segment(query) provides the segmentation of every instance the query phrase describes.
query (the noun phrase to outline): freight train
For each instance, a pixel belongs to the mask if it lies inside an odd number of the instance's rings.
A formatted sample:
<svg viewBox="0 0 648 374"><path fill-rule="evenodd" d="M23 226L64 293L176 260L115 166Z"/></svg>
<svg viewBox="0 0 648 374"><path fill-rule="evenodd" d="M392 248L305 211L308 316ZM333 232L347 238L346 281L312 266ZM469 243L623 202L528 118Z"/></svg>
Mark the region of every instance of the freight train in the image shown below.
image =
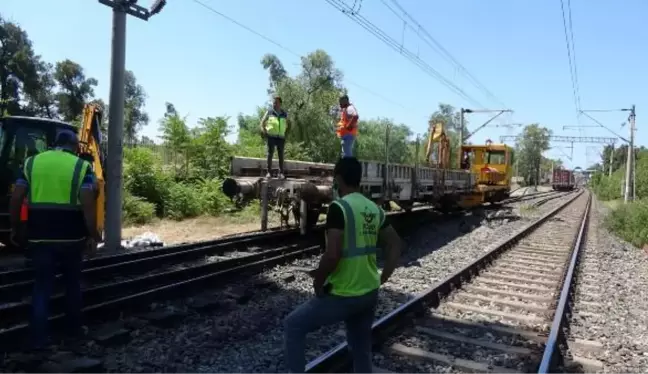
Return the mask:
<svg viewBox="0 0 648 374"><path fill-rule="evenodd" d="M570 170L559 168L553 169L552 182L552 189L556 191L570 191L574 190L576 183L574 174L572 170Z"/></svg>
<svg viewBox="0 0 648 374"><path fill-rule="evenodd" d="M361 191L369 198L390 211L392 202L408 212L416 203L430 205L444 212L474 207L486 203L496 203L509 197L510 187L512 149L504 144L463 145L459 151L460 168L449 168L450 151L449 142L442 123L431 125L426 150L426 162L409 165L391 163L387 160L383 161L360 160L362 167ZM225 180L222 186L223 193L240 203L255 199L261 200L263 209L262 228L267 217L267 208L280 213L282 223L287 225L291 214L304 233L317 222L320 215L334 198L333 185L333 164L285 160L284 171L285 179L263 178L268 172L265 159L235 156L230 161L230 177ZM273 160L271 173L276 173L277 160ZM416 153L415 160L419 159Z"/></svg>

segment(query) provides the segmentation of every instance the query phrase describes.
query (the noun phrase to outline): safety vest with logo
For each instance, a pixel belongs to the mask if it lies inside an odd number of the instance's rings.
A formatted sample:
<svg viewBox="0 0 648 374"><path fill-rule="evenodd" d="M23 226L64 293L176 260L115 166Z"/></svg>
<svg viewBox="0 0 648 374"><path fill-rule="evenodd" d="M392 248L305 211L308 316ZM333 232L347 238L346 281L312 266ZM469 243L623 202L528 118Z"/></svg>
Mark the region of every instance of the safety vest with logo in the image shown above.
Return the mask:
<svg viewBox="0 0 648 374"><path fill-rule="evenodd" d="M285 137L286 127L286 122L287 114L284 110L278 112L272 109L268 111L268 116L266 124L266 128L268 136L278 137L282 138Z"/></svg>
<svg viewBox="0 0 648 374"><path fill-rule="evenodd" d="M380 287L380 277L378 272L376 259L378 236L380 228L384 222L384 211L360 193L352 193L334 201L342 210L345 222L343 253L335 271L329 276L328 281L331 285L331 294L347 297L363 295Z"/></svg>
<svg viewBox="0 0 648 374"><path fill-rule="evenodd" d="M350 118L348 117L346 108L342 108L340 120L338 123L337 134L340 137L344 137L342 136L350 134L356 137L358 132L357 125L355 125L350 129L352 130L347 129L347 125L348 126L350 122Z"/></svg>

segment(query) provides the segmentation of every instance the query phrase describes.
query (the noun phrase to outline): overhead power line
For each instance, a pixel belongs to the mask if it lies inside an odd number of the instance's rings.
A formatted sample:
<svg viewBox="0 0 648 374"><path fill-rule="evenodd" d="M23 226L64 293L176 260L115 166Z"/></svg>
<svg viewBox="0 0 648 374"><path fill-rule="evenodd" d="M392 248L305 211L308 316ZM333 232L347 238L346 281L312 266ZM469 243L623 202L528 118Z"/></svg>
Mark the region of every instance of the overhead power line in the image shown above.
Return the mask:
<svg viewBox="0 0 648 374"><path fill-rule="evenodd" d="M255 35L283 50L288 53L301 59L303 55L298 53L273 39L260 32L259 32L219 11L199 0L193 0L194 2L215 14ZM409 109L406 106L393 100L388 98L383 95L361 85L349 79L345 78L345 81L352 85L385 101L405 109Z"/></svg>
<svg viewBox="0 0 648 374"><path fill-rule="evenodd" d="M574 45L573 28L571 6L571 0L567 0L567 4L568 16L566 16L564 0L561 0L561 7L566 47L567 47L567 54L570 71L574 103L576 111L577 121L580 117L581 109L581 104L579 86L577 64Z"/></svg>
<svg viewBox="0 0 648 374"><path fill-rule="evenodd" d="M339 0L325 0L332 6L371 33L385 44L406 58L426 73L441 83L462 98L469 102L473 105L482 108L486 107L477 100L444 76L423 60L419 56L403 46L403 45L387 34L380 28L364 17L351 7Z"/></svg>
<svg viewBox="0 0 648 374"><path fill-rule="evenodd" d="M457 69L457 71L467 78L470 82L486 96L490 98L501 106L508 109L508 106L504 103L483 84L469 71L438 41L415 19L404 8L397 0L390 0L400 13L400 14L389 5L386 0L381 0L382 3L394 14L413 30L417 35L422 40L430 47L438 53ZM410 26L411 22L415 27Z"/></svg>

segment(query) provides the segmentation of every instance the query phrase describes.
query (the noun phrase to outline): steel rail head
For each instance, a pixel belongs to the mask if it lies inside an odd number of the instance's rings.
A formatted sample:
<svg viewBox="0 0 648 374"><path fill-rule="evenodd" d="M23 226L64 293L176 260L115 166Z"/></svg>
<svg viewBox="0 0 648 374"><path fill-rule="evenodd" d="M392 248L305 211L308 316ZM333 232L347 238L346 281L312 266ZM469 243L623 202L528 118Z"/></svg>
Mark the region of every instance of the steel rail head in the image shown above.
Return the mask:
<svg viewBox="0 0 648 374"><path fill-rule="evenodd" d="M582 195L582 190L564 203L520 230L510 237L492 245L483 256L439 282L427 290L420 293L414 298L408 301L373 323L372 328L372 338L374 346L379 344L388 333L398 327L402 321L408 322L406 317L420 310L425 306L437 307L442 299L451 293L455 288L459 288L461 284L471 280L483 267L491 262L502 252L533 231L538 227L569 205ZM306 373L336 372L348 367L350 359L346 340L306 365Z"/></svg>
<svg viewBox="0 0 648 374"><path fill-rule="evenodd" d="M587 225L589 221L589 214L591 206L592 195L589 193L587 204L583 216L577 238L572 247L571 255L568 269L563 278L562 283L562 287L558 304L554 316L551 328L540 365L538 371L539 374L549 373L549 371L560 358L557 354L560 350L561 338L564 338L563 331L566 313L568 309L571 296L571 289L574 283L575 270L587 230Z"/></svg>

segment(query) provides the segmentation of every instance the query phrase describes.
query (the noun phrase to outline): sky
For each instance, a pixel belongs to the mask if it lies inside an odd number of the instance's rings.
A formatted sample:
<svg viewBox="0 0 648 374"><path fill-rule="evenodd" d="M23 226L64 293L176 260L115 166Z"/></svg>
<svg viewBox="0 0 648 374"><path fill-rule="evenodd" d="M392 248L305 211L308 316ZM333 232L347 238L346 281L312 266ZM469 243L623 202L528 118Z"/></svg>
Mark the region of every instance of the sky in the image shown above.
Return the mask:
<svg viewBox="0 0 648 374"><path fill-rule="evenodd" d="M538 123L552 130L554 135L572 136L615 137L597 125L576 110L628 108L637 104L636 144L647 145L648 135L642 129L642 104L646 104L647 74L641 74L648 65L648 50L642 47L648 38L648 28L640 26L648 11L646 0L570 0L578 93L574 96L560 0L400 0L396 1L415 21L404 17L392 0L341 0L377 27L425 64L423 70L324 0L199 0L204 4L280 45L274 44L191 0L167 0L167 6L147 22L129 16L127 23L126 69L132 70L148 95L145 109L152 119L141 134L157 139L160 118L164 115L165 102L171 102L193 125L200 117L229 115L233 126L237 113L252 113L257 106L267 104L268 75L259 62L265 53L277 54L291 75L299 72L299 57L320 48L330 54L338 68L344 73L349 95L363 119L383 117L408 125L415 133L425 133L428 118L440 102L471 109L512 109L513 113L503 115L471 137L471 143L498 142L501 135L516 135L523 127L501 125ZM83 65L86 75L99 80L95 95L108 103L112 10L95 0L1 0L3 16L19 24L27 31L37 53L50 62L70 59ZM562 159L567 167L586 167L600 160L601 144L574 143L553 142L546 156ZM615 132L628 139L627 111L588 113ZM466 115L472 132L495 113L474 113ZM453 57L448 59L426 36L426 32ZM148 7L154 0L139 0L138 4ZM568 0L563 0L568 13Z"/></svg>

